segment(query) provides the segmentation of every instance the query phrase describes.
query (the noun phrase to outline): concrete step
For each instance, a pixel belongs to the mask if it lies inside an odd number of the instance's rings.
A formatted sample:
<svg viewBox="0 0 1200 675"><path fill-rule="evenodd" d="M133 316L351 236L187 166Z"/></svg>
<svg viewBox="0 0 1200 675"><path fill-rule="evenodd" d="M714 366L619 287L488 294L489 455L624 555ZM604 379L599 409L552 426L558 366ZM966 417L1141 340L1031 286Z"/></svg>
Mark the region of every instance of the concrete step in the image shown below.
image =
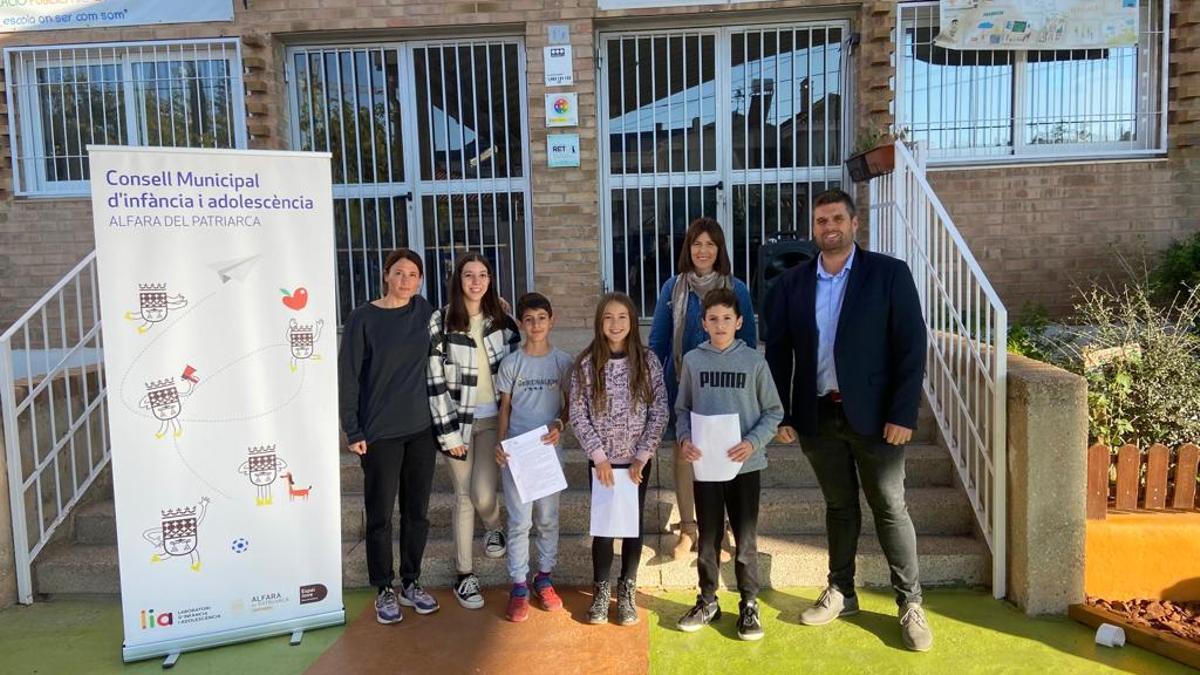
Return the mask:
<svg viewBox="0 0 1200 675"><path fill-rule="evenodd" d="M34 561L36 592L49 595L120 593L116 545L76 545L50 547ZM827 572L827 556L824 536L759 536L759 582L765 587L823 586ZM985 545L971 537L922 536L917 539L923 586L987 584L989 579L989 557ZM645 588L693 588L697 582L694 560L672 561L657 551L668 551L676 539L672 534L647 535L639 567L638 584ZM453 544L449 539L433 539L427 544L421 579L429 588L444 589L437 593L444 606L454 603L445 589L454 581ZM591 585L591 555L582 537L562 537L555 580L562 585ZM888 586L888 565L873 535L863 534L857 561L859 583L868 586ZM367 586L365 554L362 542L343 543L343 577L346 588ZM477 550L475 570L486 586L502 586L509 583L505 559L487 559ZM733 563L722 565L722 579L729 588L734 584ZM617 575L619 561L613 564L613 577Z"/></svg>
<svg viewBox="0 0 1200 675"><path fill-rule="evenodd" d="M761 493L758 531L764 535L819 535L825 532L824 500L818 488L764 488ZM928 487L908 490L907 497L910 512L919 535L970 535L972 513L965 497L958 489L949 487ZM116 544L114 504L109 500L85 506L75 517L75 542L88 545ZM560 532L564 535L587 533L590 525L590 491L584 488L572 488L563 492L560 501ZM644 524L648 532L667 532L669 523L679 521L673 490L652 487L648 492ZM361 494L344 494L341 506L342 540L350 542L360 540L365 535L365 513ZM432 494L429 511L432 533L450 532L455 498L450 492ZM869 531L874 527L870 510L864 500L862 504L864 530ZM393 527L398 527L400 513L393 511ZM476 528L481 531L483 525L477 522Z"/></svg>
<svg viewBox="0 0 1200 675"><path fill-rule="evenodd" d="M910 487L953 486L953 464L947 452L939 446L928 444L912 444L906 447L906 485ZM818 485L810 464L798 447L772 444L767 449L769 466L762 476L762 487L814 487ZM655 457L651 469L650 486L673 488L675 484L674 471L675 462L673 450L669 444L665 444ZM587 457L580 448L565 448L564 453L564 473L569 485L584 486L590 481ZM341 455L341 489L343 494L361 493L363 489L363 475L359 457L344 451ZM439 458L435 469L433 486L434 492L448 492L453 490L446 458Z"/></svg>

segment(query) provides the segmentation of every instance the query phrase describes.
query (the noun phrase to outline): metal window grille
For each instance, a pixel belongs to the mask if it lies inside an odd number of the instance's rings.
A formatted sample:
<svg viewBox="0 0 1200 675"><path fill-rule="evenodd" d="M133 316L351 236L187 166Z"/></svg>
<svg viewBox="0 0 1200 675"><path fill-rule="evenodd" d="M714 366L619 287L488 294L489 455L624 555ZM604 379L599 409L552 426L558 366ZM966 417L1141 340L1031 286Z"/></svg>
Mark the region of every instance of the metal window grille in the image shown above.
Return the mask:
<svg viewBox="0 0 1200 675"><path fill-rule="evenodd" d="M1032 158L1112 155L1117 156L1162 154L1166 148L1166 65L1169 0L1141 0L1139 44L1124 48L1014 51L1008 50L949 50L933 44L939 29L938 2L908 2L900 6L896 111L897 127L907 129L909 140L927 142L931 161L945 163Z"/></svg>
<svg viewBox="0 0 1200 675"><path fill-rule="evenodd" d="M602 36L600 68L601 138L607 138L608 150L602 153L603 177L602 197L606 285L631 295L644 318L653 314L660 285L677 271L677 259L689 221L701 215L716 217L724 228L735 275L754 287L759 246L781 233L809 234L809 203L815 194L841 183L842 166L846 26L842 21L773 26L622 33Z"/></svg>
<svg viewBox="0 0 1200 675"><path fill-rule="evenodd" d="M10 81L7 103L15 121L10 130L14 159L14 185L18 195L75 195L88 193L89 166L86 150L88 144L217 148L240 148L246 146L244 93L239 45L235 39L6 48L5 65Z"/></svg>
<svg viewBox="0 0 1200 675"><path fill-rule="evenodd" d="M296 148L332 152L340 316L381 294L381 266L390 249L405 246L424 254L427 297L436 305L443 303L455 257L466 250L479 251L493 263L498 291L512 302L531 285L527 117L524 50L519 40L500 39L295 48L288 62Z"/></svg>

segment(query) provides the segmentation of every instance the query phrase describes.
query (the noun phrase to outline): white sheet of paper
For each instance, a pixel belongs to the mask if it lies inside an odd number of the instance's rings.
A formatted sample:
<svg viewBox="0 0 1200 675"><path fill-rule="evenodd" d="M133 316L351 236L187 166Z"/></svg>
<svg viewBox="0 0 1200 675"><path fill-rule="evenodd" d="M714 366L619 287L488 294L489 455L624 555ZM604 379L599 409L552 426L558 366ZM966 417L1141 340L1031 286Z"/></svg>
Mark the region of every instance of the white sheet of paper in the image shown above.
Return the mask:
<svg viewBox="0 0 1200 675"><path fill-rule="evenodd" d="M738 414L702 415L692 412L690 416L691 422L691 441L701 453L700 459L693 463L695 481L706 482L722 482L731 480L737 475L742 463L731 460L728 456L728 451L741 442L740 420Z"/></svg>
<svg viewBox="0 0 1200 675"><path fill-rule="evenodd" d="M551 495L566 489L567 484L557 452L553 445L544 442L540 439L549 432L545 425L533 430L501 442L503 449L509 455L508 465L522 503L527 504L546 496Z"/></svg>
<svg viewBox="0 0 1200 675"><path fill-rule="evenodd" d="M612 537L616 538L637 537L639 533L639 520L638 487L632 480L627 467L613 468L614 482L613 487L606 487L599 482L594 468L592 472L592 484L590 534L594 537Z"/></svg>

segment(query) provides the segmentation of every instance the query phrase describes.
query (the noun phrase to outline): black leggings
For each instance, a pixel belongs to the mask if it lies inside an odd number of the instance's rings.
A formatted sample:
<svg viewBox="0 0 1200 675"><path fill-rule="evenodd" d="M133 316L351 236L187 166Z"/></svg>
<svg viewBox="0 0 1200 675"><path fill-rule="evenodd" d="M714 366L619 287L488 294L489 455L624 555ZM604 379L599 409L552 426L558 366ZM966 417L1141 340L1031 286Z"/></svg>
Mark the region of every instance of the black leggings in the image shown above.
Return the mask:
<svg viewBox="0 0 1200 675"><path fill-rule="evenodd" d="M642 480L638 488L639 510L639 535L635 538L622 538L622 556L621 577L636 582L637 571L640 560L643 538L643 525L641 515L644 511L651 461L642 468ZM592 544L593 578L596 583L609 580L614 555L613 548L613 537L593 537ZM628 470L628 465L613 465L613 471ZM593 466L589 461L589 468Z"/></svg>

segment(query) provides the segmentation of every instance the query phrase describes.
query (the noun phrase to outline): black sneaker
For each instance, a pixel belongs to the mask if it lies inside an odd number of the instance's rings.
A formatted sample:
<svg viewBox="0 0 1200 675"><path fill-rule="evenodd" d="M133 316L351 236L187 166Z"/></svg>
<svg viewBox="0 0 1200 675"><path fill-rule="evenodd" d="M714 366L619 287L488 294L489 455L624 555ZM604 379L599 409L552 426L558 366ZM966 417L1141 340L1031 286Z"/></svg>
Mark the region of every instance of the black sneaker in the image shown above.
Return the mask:
<svg viewBox="0 0 1200 675"><path fill-rule="evenodd" d="M481 593L478 578L473 574L468 574L461 579L456 586L455 591L455 595L457 600L461 606L467 609L481 609L484 605L484 598Z"/></svg>
<svg viewBox="0 0 1200 675"><path fill-rule="evenodd" d="M484 552L486 557L494 559L499 558L504 556L506 549L506 538L504 532L499 529L494 530L487 530L484 535Z"/></svg>
<svg viewBox="0 0 1200 675"><path fill-rule="evenodd" d="M743 640L753 641L763 638L764 632L760 621L758 607L756 601L738 603L740 611L737 626L738 637Z"/></svg>
<svg viewBox="0 0 1200 675"><path fill-rule="evenodd" d="M708 603L703 598L698 596L695 604L677 623L677 627L684 632L695 632L715 621L720 619L721 615L719 604L715 601Z"/></svg>

